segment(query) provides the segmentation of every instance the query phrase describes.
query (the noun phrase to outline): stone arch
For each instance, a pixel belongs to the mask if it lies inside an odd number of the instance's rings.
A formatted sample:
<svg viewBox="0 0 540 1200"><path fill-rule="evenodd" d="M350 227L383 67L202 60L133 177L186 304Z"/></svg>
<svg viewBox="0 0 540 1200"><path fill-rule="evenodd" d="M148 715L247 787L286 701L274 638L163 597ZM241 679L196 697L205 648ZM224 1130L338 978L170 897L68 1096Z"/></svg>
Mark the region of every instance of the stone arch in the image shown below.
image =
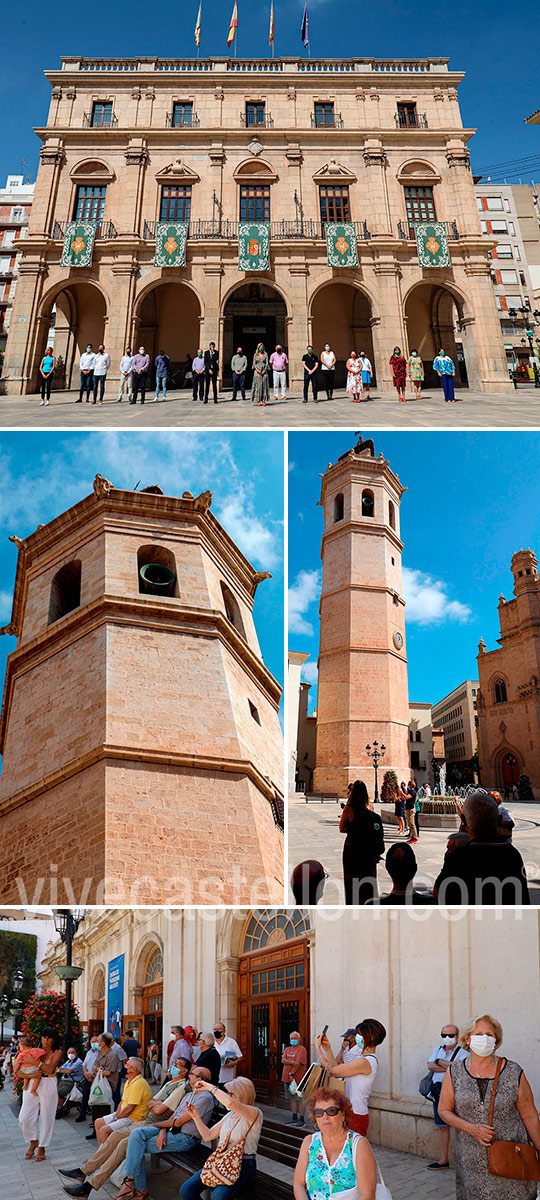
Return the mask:
<svg viewBox="0 0 540 1200"><path fill-rule="evenodd" d="M90 987L90 1001L94 1006L104 999L106 991L106 972L105 965L100 962L94 966L92 973Z"/></svg>
<svg viewBox="0 0 540 1200"><path fill-rule="evenodd" d="M356 280L336 276L322 282L313 292L308 303L308 316L311 326L311 339L317 356L328 340L336 356L335 387L345 387L346 379L346 363L352 349L358 353L363 350L372 363L373 371L372 383L376 387L376 367L372 327L376 322L374 301L367 288Z"/></svg>
<svg viewBox="0 0 540 1200"><path fill-rule="evenodd" d="M256 179L271 183L277 180L278 176L275 170L266 160L258 158L252 158L241 161L233 171L233 178L238 182L247 179Z"/></svg>
<svg viewBox="0 0 540 1200"><path fill-rule="evenodd" d="M174 552L167 547L153 544L145 544L138 547L137 554L137 584L139 593L161 596L179 596L176 558ZM149 570L144 568L154 568Z"/></svg>
<svg viewBox="0 0 540 1200"><path fill-rule="evenodd" d="M79 385L78 364L79 358L88 343L92 343L95 348L105 340L105 331L110 307L108 295L102 285L93 279L68 277L51 286L42 298L38 310L38 333L35 358L31 371L35 387L37 387L39 364L47 345L53 345L56 362L53 387L57 390Z"/></svg>
<svg viewBox="0 0 540 1200"><path fill-rule="evenodd" d="M239 605L233 593L230 588L224 581L220 581L222 595L225 611L227 618L246 641L246 635Z"/></svg>
<svg viewBox="0 0 540 1200"><path fill-rule="evenodd" d="M150 932L144 935L135 950L133 958L132 986L137 989L142 989L145 983L145 970L148 960L153 949L158 948L164 955L164 945L160 936L154 932Z"/></svg>
<svg viewBox="0 0 540 1200"><path fill-rule="evenodd" d="M100 160L96 159L85 159L76 164L70 171L70 178L76 184L89 180L96 182L113 182L115 178L115 174L112 168Z"/></svg>
<svg viewBox="0 0 540 1200"><path fill-rule="evenodd" d="M491 703L495 705L508 702L509 683L508 678L504 673L499 671L494 673L489 682L489 694Z"/></svg>
<svg viewBox="0 0 540 1200"><path fill-rule="evenodd" d="M80 606L81 600L81 559L76 559L64 564L56 573L51 581L48 616L48 625L53 624Z"/></svg>
<svg viewBox="0 0 540 1200"><path fill-rule="evenodd" d="M155 358L161 349L165 350L171 361L171 373L179 372L178 386L184 383L184 371L187 355L195 356L200 344L203 309L202 301L197 291L188 280L164 277L153 280L139 292L134 301L132 347L144 345L153 364Z"/></svg>
<svg viewBox="0 0 540 1200"><path fill-rule="evenodd" d="M232 383L230 364L232 356L241 344L248 360L247 385L251 385L253 356L258 342L262 341L270 355L277 344L281 344L287 350L287 330L292 313L289 300L280 285L271 278L263 280L242 279L234 283L224 296L221 309L223 378L226 387Z"/></svg>
<svg viewBox="0 0 540 1200"><path fill-rule="evenodd" d="M434 184L441 181L441 175L429 161L414 157L404 161L398 168L396 175L399 182L404 185L418 183Z"/></svg>
<svg viewBox="0 0 540 1200"><path fill-rule="evenodd" d="M411 285L403 299L403 309L407 326L407 337L409 350L416 349L423 362L426 385L430 387L441 386L439 378L433 370L432 363L442 347L453 360L456 367L456 385L464 387L468 386L467 360L475 361L474 344L469 330L470 318L467 298L452 281L439 282L423 277ZM458 349L457 334L460 339Z"/></svg>
<svg viewBox="0 0 540 1200"><path fill-rule="evenodd" d="M343 492L336 494L334 501L334 524L344 519L344 496Z"/></svg>
<svg viewBox="0 0 540 1200"><path fill-rule="evenodd" d="M502 745L495 749L492 756L492 768L494 772L496 784L499 789L504 792L505 787L512 782L518 782L519 776L524 771L524 765L523 756L515 747L504 741ZM514 764L508 761L514 759Z"/></svg>

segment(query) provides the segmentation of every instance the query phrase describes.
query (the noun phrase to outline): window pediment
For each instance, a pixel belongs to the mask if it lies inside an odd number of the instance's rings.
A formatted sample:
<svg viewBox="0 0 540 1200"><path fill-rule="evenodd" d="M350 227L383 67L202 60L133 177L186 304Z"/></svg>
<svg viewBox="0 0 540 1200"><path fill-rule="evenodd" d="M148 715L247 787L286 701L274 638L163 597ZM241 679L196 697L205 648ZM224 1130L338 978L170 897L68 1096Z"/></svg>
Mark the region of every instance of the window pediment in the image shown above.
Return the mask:
<svg viewBox="0 0 540 1200"><path fill-rule="evenodd" d="M251 158L239 164L235 169L233 173L234 179L239 182L243 182L256 179L258 181L266 183L272 183L278 180L278 176L274 169L264 160Z"/></svg>
<svg viewBox="0 0 540 1200"><path fill-rule="evenodd" d="M313 175L313 180L317 183L322 183L330 181L346 184L355 182L357 178L351 170L335 160L330 160Z"/></svg>
<svg viewBox="0 0 540 1200"><path fill-rule="evenodd" d="M114 171L106 164L100 160L88 159L77 164L70 170L70 177L74 182L79 183L89 180L96 182L111 183L115 178Z"/></svg>
<svg viewBox="0 0 540 1200"><path fill-rule="evenodd" d="M400 183L405 184L425 184L432 185L441 181L441 175L432 164L423 160L408 160L399 167L397 174L397 178Z"/></svg>
<svg viewBox="0 0 540 1200"><path fill-rule="evenodd" d="M178 181L182 183L192 184L200 181L200 176L181 159L178 159L174 162L169 164L155 175L158 182L165 182Z"/></svg>

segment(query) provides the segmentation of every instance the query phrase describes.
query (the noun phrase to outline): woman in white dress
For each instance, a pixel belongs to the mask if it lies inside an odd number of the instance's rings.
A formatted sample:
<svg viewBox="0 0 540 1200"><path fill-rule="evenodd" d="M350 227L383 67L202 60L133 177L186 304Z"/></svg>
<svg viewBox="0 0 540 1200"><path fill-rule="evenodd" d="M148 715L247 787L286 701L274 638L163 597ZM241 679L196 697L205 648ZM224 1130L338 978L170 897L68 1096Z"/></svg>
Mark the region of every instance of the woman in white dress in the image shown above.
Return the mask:
<svg viewBox="0 0 540 1200"><path fill-rule="evenodd" d="M348 395L352 395L355 403L363 400L365 395L362 380L362 361L353 349L346 365L348 373L346 390Z"/></svg>
<svg viewBox="0 0 540 1200"><path fill-rule="evenodd" d="M51 1140L54 1127L58 1101L57 1080L57 1071L62 1059L62 1052L57 1031L49 1026L45 1026L41 1036L41 1045L45 1053L36 1074L41 1076L35 1095L30 1089L23 1092L22 1104L19 1116L19 1121L24 1139L30 1144L25 1157L32 1158L37 1147L36 1161L44 1161L45 1151ZM39 1138L35 1137L38 1119L39 1117Z"/></svg>

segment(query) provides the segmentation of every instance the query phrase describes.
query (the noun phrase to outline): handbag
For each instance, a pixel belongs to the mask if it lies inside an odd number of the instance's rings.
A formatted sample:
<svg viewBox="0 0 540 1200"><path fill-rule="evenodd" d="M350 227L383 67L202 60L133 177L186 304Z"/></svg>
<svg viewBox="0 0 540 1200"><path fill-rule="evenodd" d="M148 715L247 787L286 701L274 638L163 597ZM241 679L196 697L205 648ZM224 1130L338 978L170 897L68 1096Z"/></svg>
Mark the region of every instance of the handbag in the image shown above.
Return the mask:
<svg viewBox="0 0 540 1200"><path fill-rule="evenodd" d="M203 1185L211 1189L221 1186L230 1186L238 1181L241 1171L245 1142L249 1133L258 1119L258 1112L245 1134L231 1145L229 1145L232 1128L223 1145L212 1152L206 1161L202 1169L200 1178Z"/></svg>
<svg viewBox="0 0 540 1200"><path fill-rule="evenodd" d="M420 1095L427 1099L432 1099L438 1103L442 1083L433 1084L434 1071L428 1071L426 1075L420 1081L418 1090ZM458 1043L449 1061L453 1062L460 1048ZM435 1088L438 1088L438 1093L433 1092Z"/></svg>
<svg viewBox="0 0 540 1200"><path fill-rule="evenodd" d="M344 1079L332 1076L327 1068L317 1063L312 1063L308 1068L305 1074L297 1086L297 1094L304 1101L311 1097L312 1093L322 1087L334 1089L342 1093L345 1091L345 1083Z"/></svg>
<svg viewBox="0 0 540 1200"><path fill-rule="evenodd" d="M491 1175L509 1179L521 1180L524 1186L529 1182L540 1181L540 1157L536 1149L532 1144L506 1140L496 1140L487 1148L488 1170ZM502 1061L499 1057L493 1085L488 1121L488 1125L492 1125L495 1097Z"/></svg>
<svg viewBox="0 0 540 1200"><path fill-rule="evenodd" d="M376 1186L375 1200L393 1200L390 1191L385 1184L379 1164L376 1162L378 1179ZM362 1135L356 1134L353 1139L352 1147L353 1161L356 1164L356 1152L359 1141ZM351 1194L351 1198L356 1191L356 1189Z"/></svg>
<svg viewBox="0 0 540 1200"><path fill-rule="evenodd" d="M89 1106L98 1105L112 1105L112 1091L109 1083L103 1073L101 1067L97 1072L91 1088L88 1102Z"/></svg>

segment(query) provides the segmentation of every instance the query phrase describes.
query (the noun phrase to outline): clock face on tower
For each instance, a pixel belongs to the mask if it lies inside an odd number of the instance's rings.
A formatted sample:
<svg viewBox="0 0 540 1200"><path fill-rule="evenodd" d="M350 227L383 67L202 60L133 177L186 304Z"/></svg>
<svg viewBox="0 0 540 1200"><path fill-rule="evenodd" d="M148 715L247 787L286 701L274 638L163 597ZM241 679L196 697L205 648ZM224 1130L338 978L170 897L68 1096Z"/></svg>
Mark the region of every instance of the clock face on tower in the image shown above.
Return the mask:
<svg viewBox="0 0 540 1200"><path fill-rule="evenodd" d="M396 631L393 636L393 641L395 646L399 651L403 646L404 639L400 631Z"/></svg>

